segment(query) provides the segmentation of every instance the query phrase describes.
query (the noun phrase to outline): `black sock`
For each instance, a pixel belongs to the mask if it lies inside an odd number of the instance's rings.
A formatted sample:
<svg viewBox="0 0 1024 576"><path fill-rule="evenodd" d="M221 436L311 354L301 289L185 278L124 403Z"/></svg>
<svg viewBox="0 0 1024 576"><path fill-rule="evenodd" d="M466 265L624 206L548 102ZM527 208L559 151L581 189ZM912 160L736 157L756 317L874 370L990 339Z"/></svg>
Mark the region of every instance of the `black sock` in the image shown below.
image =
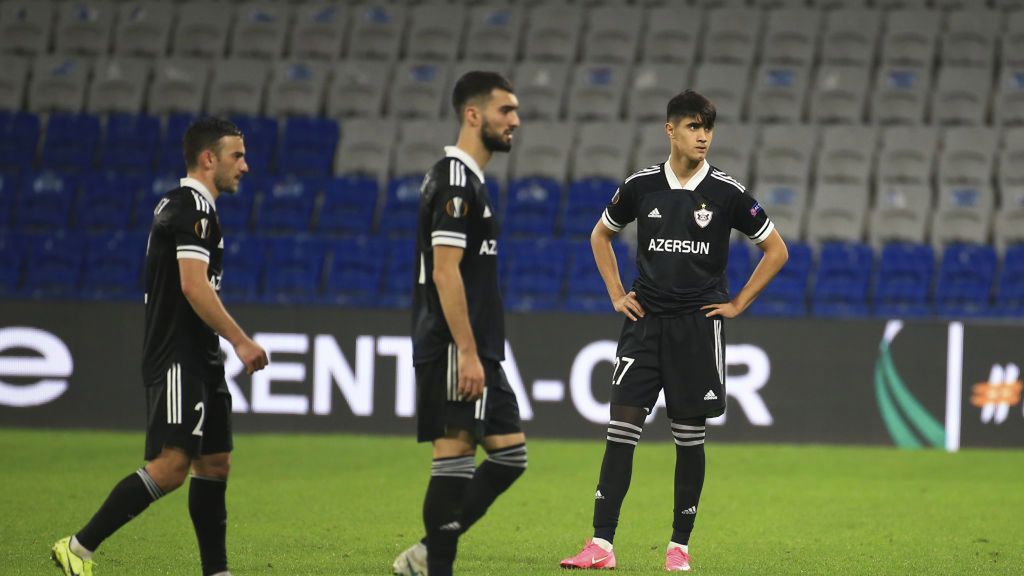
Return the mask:
<svg viewBox="0 0 1024 576"><path fill-rule="evenodd" d="M226 480L199 476L192 476L189 489L189 510L198 542L203 573L206 576L227 570L226 537L227 521L226 498Z"/></svg>
<svg viewBox="0 0 1024 576"><path fill-rule="evenodd" d="M527 449L525 443L489 452L488 458L478 467L472 480L466 490L460 522L463 534L485 514L491 504L525 472L527 465Z"/></svg>
<svg viewBox="0 0 1024 576"><path fill-rule="evenodd" d="M143 467L123 479L115 486L104 503L84 528L76 534L77 541L88 550L94 551L111 535L136 516L143 512L150 504L165 495Z"/></svg>
<svg viewBox="0 0 1024 576"><path fill-rule="evenodd" d="M671 541L681 544L687 544L694 525L697 509L705 474L705 455L704 451L705 423L703 419L672 421L672 431L676 445L676 462L674 486L673 532Z"/></svg>
<svg viewBox="0 0 1024 576"><path fill-rule="evenodd" d="M433 459L432 472L423 506L423 520L429 542L428 551L428 572L433 576L451 576L457 550L457 543L461 528L460 518L462 511L462 505L468 485L473 477L475 463L472 456Z"/></svg>
<svg viewBox="0 0 1024 576"><path fill-rule="evenodd" d="M594 530L594 537L613 542L622 504L630 485L634 452L642 431L643 416L633 413L631 420L640 424L633 424L623 419L616 418L616 412L619 407L613 406L611 419L608 429L606 448L603 459L595 498L593 522Z"/></svg>

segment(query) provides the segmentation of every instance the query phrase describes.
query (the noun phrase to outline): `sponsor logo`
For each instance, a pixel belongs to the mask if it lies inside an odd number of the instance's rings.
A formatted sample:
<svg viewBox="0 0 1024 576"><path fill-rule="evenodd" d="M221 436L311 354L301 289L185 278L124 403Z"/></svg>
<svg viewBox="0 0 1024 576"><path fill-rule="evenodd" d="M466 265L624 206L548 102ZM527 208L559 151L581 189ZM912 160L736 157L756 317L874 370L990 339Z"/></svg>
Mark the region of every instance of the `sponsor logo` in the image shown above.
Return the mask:
<svg viewBox="0 0 1024 576"><path fill-rule="evenodd" d="M1020 378L1020 369L1015 363L1009 363L1005 365L993 364L987 381L974 384L972 388L971 404L980 409L980 421L985 424L1001 424L1006 421L1011 408L1021 403L1023 383Z"/></svg>
<svg viewBox="0 0 1024 576"><path fill-rule="evenodd" d="M209 220L206 218L202 218L196 222L194 226L194 231L197 237L204 240L208 238L210 233Z"/></svg>
<svg viewBox="0 0 1024 576"><path fill-rule="evenodd" d="M492 213L490 209L490 207L485 205L482 218L483 216L484 220L492 217Z"/></svg>
<svg viewBox="0 0 1024 576"><path fill-rule="evenodd" d="M707 207L707 203L702 203L700 208L694 211L694 217L697 224L700 228L706 228L710 224L713 214Z"/></svg>
<svg viewBox="0 0 1024 576"><path fill-rule="evenodd" d="M698 512L696 506L692 506L682 511L681 514L686 515L694 515Z"/></svg>
<svg viewBox="0 0 1024 576"><path fill-rule="evenodd" d="M450 199L445 206L445 210L448 215L453 218L460 218L466 216L468 212L468 204L460 197L457 196Z"/></svg>
<svg viewBox="0 0 1024 576"><path fill-rule="evenodd" d="M654 252L691 253L708 255L710 252L710 243L705 241L683 240L656 238L652 238L649 243L648 250Z"/></svg>
<svg viewBox="0 0 1024 576"><path fill-rule="evenodd" d="M755 203L750 209L749 212L751 216L755 216L762 210L760 204L756 202Z"/></svg>
<svg viewBox="0 0 1024 576"><path fill-rule="evenodd" d="M657 207L655 207L648 215L649 218L662 218L662 216L659 211Z"/></svg>
<svg viewBox="0 0 1024 576"><path fill-rule="evenodd" d="M480 248L479 255L497 256L497 240L486 240L482 240Z"/></svg>
<svg viewBox="0 0 1024 576"><path fill-rule="evenodd" d="M596 500L601 500L605 499L599 488L595 493L594 498Z"/></svg>
<svg viewBox="0 0 1024 576"><path fill-rule="evenodd" d="M68 388L68 379L73 373L74 363L70 350L60 338L46 331L30 327L8 327L0 329L0 405L16 407L30 407L49 403L60 397ZM18 355L7 353L14 350L21 351ZM24 383L27 379L34 382Z"/></svg>
<svg viewBox="0 0 1024 576"><path fill-rule="evenodd" d="M712 390L710 390L705 394L704 399L706 401L717 400L718 398Z"/></svg>

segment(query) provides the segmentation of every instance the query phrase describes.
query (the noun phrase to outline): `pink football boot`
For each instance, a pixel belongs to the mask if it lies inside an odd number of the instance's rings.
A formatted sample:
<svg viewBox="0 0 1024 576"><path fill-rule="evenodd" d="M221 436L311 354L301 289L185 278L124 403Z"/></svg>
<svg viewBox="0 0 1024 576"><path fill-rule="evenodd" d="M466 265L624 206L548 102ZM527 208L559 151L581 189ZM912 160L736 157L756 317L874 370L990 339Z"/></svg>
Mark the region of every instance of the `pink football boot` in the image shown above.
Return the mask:
<svg viewBox="0 0 1024 576"><path fill-rule="evenodd" d="M560 562L560 567L568 569L615 569L616 565L616 559L613 551L606 551L597 544L593 543L591 539L588 539L584 547L577 555L565 559Z"/></svg>
<svg viewBox="0 0 1024 576"><path fill-rule="evenodd" d="M672 547L666 552L665 567L665 571L691 571L690 561L691 559L688 553L677 547Z"/></svg>

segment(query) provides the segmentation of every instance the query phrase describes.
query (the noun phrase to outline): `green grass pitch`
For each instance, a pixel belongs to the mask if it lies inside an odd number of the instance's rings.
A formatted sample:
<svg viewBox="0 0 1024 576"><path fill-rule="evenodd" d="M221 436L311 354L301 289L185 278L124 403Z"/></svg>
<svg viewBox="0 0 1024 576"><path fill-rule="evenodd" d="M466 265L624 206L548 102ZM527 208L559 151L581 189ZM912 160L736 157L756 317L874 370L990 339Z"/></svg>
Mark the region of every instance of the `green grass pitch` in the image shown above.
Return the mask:
<svg viewBox="0 0 1024 576"><path fill-rule="evenodd" d="M713 436L707 447L708 473L691 547L697 575L1020 574L1024 563L1024 452L972 450L952 455L934 451L901 451L883 448L714 444ZM337 435L238 435L229 493L229 557L235 575L388 575L393 556L421 535L420 508L431 453L410 438ZM57 575L48 555L50 543L82 527L118 480L139 466L143 439L140 434L87 432L0 430L0 527L0 575ZM602 438L589 441L531 440L529 471L462 540L456 569L460 574L499 575L559 574L558 559L576 552L590 530L593 491L603 448ZM97 555L97 576L199 575L197 549L188 516L185 488L164 498L106 542ZM670 530L674 449L669 443L641 442L616 542L619 574L659 574Z"/></svg>

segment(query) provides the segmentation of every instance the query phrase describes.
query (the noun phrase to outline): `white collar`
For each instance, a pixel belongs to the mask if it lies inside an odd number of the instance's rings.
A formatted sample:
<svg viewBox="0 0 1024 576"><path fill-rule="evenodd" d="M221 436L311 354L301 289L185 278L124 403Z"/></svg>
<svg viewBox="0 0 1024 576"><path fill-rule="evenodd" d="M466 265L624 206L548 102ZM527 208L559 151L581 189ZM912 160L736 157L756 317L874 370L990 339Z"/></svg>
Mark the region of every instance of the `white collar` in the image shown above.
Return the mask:
<svg viewBox="0 0 1024 576"><path fill-rule="evenodd" d="M195 178L185 177L186 178L181 178L179 182L180 186L192 188L196 190L213 206L215 206L215 201L212 195L204 184Z"/></svg>
<svg viewBox="0 0 1024 576"><path fill-rule="evenodd" d="M680 185L677 177L671 167L670 161L670 157L664 164L666 178L671 189L683 189L693 191L701 183L708 173L710 169L710 165L706 160L702 160L702 167L689 179L685 185Z"/></svg>
<svg viewBox="0 0 1024 576"><path fill-rule="evenodd" d="M477 176L482 184L485 180L483 172L479 167L475 160L466 152L456 146L445 146L444 149L446 157L451 157L459 159L461 161Z"/></svg>

